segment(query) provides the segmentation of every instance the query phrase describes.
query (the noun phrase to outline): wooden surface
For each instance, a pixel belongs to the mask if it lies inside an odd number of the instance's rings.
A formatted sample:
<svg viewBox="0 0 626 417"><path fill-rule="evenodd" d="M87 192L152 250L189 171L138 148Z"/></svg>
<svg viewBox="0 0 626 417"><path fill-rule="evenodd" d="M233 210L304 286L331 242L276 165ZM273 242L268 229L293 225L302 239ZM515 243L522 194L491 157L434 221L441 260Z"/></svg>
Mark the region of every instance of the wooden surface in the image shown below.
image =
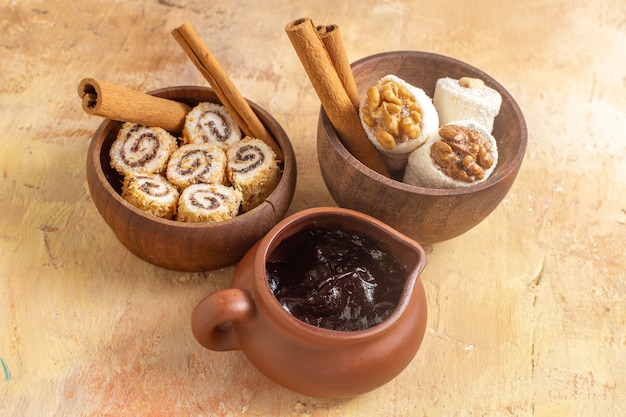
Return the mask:
<svg viewBox="0 0 626 417"><path fill-rule="evenodd" d="M622 416L626 414L626 138L626 3L622 0L558 1L370 1L181 1L82 2L6 0L0 6L0 191L0 416L173 416ZM169 33L187 20L195 27L244 95L270 110L292 138L298 159L298 184L290 212L333 203L322 180L314 149L319 102L283 29L289 21L307 15L318 24L339 24L350 60L398 48L431 51L462 59L488 72L509 89L525 113L529 129L529 147L519 177L503 203L482 224L458 238L428 247L428 264L422 276L429 303L429 320L423 346L407 369L390 383L368 394L342 401L306 397L281 388L264 377L239 352L215 353L201 348L190 332L190 313L204 295L228 286L234 267L206 273L176 273L142 262L120 245L93 206L86 185L85 162L90 136L101 121L83 113L75 88L83 77L95 77L145 91L172 85L207 85Z"/></svg>

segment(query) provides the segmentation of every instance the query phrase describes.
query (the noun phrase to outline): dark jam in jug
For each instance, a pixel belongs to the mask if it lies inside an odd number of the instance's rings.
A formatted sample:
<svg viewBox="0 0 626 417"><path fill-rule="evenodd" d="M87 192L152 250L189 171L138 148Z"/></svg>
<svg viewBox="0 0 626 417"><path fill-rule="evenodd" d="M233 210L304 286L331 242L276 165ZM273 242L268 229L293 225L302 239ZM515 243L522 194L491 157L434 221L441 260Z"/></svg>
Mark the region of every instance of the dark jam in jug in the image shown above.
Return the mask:
<svg viewBox="0 0 626 417"><path fill-rule="evenodd" d="M392 313L398 303L405 284L407 273L406 268L382 245L370 237L356 232L321 228L314 228L298 232L281 242L266 262L266 272L269 286L284 309L303 322L320 327L334 330L351 331L366 329L382 322Z"/></svg>

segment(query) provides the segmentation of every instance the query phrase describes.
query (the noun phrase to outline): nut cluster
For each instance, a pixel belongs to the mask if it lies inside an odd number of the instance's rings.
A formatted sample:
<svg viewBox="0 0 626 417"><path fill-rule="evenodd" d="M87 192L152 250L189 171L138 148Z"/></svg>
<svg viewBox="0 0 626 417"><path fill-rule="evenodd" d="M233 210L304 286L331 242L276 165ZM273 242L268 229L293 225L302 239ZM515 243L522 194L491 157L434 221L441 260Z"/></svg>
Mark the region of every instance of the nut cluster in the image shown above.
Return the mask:
<svg viewBox="0 0 626 417"><path fill-rule="evenodd" d="M485 177L485 170L489 169L494 163L494 159L491 147L487 139L482 132L471 127L452 125L446 125L439 129L439 135L442 139L431 146L431 156L435 163L450 177L457 180L470 183L481 180Z"/></svg>
<svg viewBox="0 0 626 417"><path fill-rule="evenodd" d="M385 80L379 85L372 86L367 90L365 102L361 109L363 122L374 131L376 139L380 145L389 150L394 149L398 143L402 143L419 137L421 130L422 115L421 110L412 93L404 86L392 80Z"/></svg>

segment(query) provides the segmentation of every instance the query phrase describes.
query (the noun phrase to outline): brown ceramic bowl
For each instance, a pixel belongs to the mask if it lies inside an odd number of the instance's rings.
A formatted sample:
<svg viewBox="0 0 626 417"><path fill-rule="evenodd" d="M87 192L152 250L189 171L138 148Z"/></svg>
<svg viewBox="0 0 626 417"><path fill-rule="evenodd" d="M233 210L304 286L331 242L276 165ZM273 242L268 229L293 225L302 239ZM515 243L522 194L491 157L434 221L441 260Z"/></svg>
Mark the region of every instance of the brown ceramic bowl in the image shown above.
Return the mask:
<svg viewBox="0 0 626 417"><path fill-rule="evenodd" d="M498 164L490 177L482 183L464 188L448 189L424 188L407 184L386 177L368 168L350 154L342 144L323 109L320 113L317 138L318 157L323 177L329 191L339 206L363 212L379 219L424 245L454 238L471 229L487 217L499 204L512 186L523 160L527 144L527 130L523 114L514 99L501 84L484 72L468 64L452 58L435 54L415 51L398 51L378 54L361 59L352 65L354 76L361 95L378 80L388 74L393 74L422 89L432 98L437 79L444 77L459 78L465 76L480 78L490 87L498 91L502 97L501 111L495 120L493 134L498 144Z"/></svg>
<svg viewBox="0 0 626 417"><path fill-rule="evenodd" d="M122 178L110 165L109 150L121 126L120 122L105 120L94 134L87 156L87 181L95 206L122 244L139 257L153 264L169 269L184 271L201 271L218 269L236 263L254 243L264 236L286 214L295 190L296 176L296 161L293 148L284 130L272 116L253 102L249 102L253 110L277 141L284 153L283 172L280 182L265 202L252 210L227 221L212 223L190 223L162 219L148 214L130 204L120 195ZM184 102L193 106L202 101L219 102L212 89L203 87L182 86L162 89L150 93L156 96Z"/></svg>

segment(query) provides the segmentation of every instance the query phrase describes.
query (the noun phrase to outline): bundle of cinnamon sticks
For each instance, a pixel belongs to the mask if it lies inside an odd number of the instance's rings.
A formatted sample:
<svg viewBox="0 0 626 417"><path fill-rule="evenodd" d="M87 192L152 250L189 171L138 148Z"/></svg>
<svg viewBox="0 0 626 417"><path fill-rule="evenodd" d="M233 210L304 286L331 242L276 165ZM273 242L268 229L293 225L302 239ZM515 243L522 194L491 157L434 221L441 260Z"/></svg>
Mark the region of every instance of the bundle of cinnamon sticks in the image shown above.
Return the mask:
<svg viewBox="0 0 626 417"><path fill-rule="evenodd" d="M365 165L376 172L389 177L389 173L377 150L368 138L366 133L361 124L358 112L359 104L359 98L356 84L347 57L339 29L337 25L315 26L310 18L301 18L291 22L284 28L320 100L323 107L342 142L349 152Z"/></svg>

